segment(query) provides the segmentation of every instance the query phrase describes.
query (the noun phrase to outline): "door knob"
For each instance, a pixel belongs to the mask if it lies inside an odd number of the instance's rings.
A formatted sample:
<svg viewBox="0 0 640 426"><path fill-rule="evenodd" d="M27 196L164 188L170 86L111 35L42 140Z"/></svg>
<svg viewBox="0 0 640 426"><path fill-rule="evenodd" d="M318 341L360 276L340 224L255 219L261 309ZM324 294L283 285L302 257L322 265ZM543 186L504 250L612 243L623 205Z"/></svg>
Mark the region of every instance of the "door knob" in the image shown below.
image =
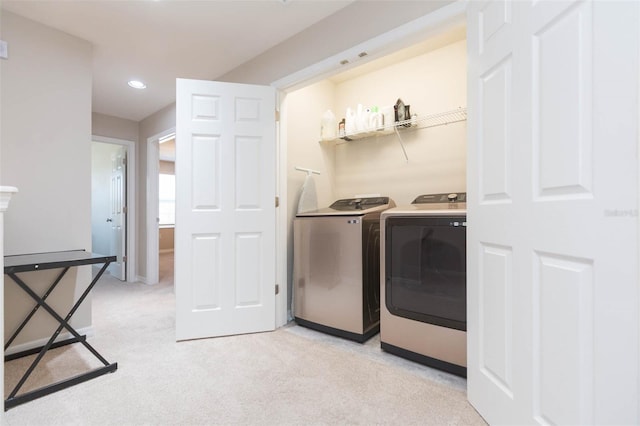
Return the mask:
<svg viewBox="0 0 640 426"><path fill-rule="evenodd" d="M107 217L106 222L112 222L112 218L108 218Z"/></svg>

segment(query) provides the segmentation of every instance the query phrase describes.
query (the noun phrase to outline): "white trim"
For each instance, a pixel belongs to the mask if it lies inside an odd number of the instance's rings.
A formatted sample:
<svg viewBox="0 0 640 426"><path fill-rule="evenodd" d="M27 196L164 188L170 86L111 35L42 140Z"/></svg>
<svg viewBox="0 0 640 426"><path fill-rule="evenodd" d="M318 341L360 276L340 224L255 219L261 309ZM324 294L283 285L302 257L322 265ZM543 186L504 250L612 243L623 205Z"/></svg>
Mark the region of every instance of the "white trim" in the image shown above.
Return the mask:
<svg viewBox="0 0 640 426"><path fill-rule="evenodd" d="M147 284L147 282L146 277L138 275L136 277L136 282L141 282L139 283Z"/></svg>
<svg viewBox="0 0 640 426"><path fill-rule="evenodd" d="M287 127L286 112L286 92L277 89L276 94L276 107L279 112L280 122L276 124L276 156L276 193L279 198L279 206L276 212L276 283L278 283L280 291L276 296L276 319L275 324L276 328L283 326L289 321L288 306L287 233L288 226L287 221L288 214L287 181L287 148L286 131Z"/></svg>
<svg viewBox="0 0 640 426"><path fill-rule="evenodd" d="M636 123L636 125L638 136L638 140L636 141L638 152L640 152L640 31L637 31L636 35L638 38L638 49L636 61L636 74L638 78L636 90L636 105L638 116ZM640 157L638 160L638 167L636 170L636 174L638 182L638 188L636 188L636 197L638 197L636 203L640 203ZM640 215L636 218L638 229L638 247L640 247ZM636 268L640 273L640 250L638 250L637 256L638 258ZM638 315L638 343L640 343L640 315ZM638 311L640 314L640 290L638 293ZM637 399L637 407L640 407L640 392L638 392ZM640 7L637 6L636 12L638 16L638 20L640 21ZM638 375L638 389L640 389L640 373ZM638 357L638 371L640 371L640 357Z"/></svg>
<svg viewBox="0 0 640 426"><path fill-rule="evenodd" d="M7 210L10 202L11 197L18 192L17 188L9 186L0 186L0 212L3 212Z"/></svg>
<svg viewBox="0 0 640 426"><path fill-rule="evenodd" d="M0 186L0 268L4 271L4 212L8 209L11 197L18 192L17 188L10 186ZM4 317L5 313L4 304L4 291L0 292L0 338L3 343L4 341ZM4 362L0 366L0 383L4 383L5 374L4 367ZM0 390L0 399L4 401L5 397L4 390L4 386ZM4 289L4 273L0 278L0 285ZM0 423L4 425L4 414L0 414Z"/></svg>
<svg viewBox="0 0 640 426"><path fill-rule="evenodd" d="M147 139L146 200L146 278L143 282L146 284L157 284L159 280L159 228L157 224L158 210L158 186L159 164L159 140L171 134L175 134L176 128L174 127L152 136Z"/></svg>
<svg viewBox="0 0 640 426"><path fill-rule="evenodd" d="M35 348L41 347L45 345L51 337L47 337L39 339L19 344L10 346L5 352L5 356L10 355ZM84 327L76 330L78 334L88 336L86 337L91 337L95 335L95 332L93 326ZM72 338L74 336L69 332L63 332L55 339L54 343L64 340Z"/></svg>
<svg viewBox="0 0 640 426"><path fill-rule="evenodd" d="M278 144L279 156L277 193L280 197L280 207L277 216L277 255L277 282L280 286L280 291L276 298L276 328L285 325L287 321L288 278L287 261L287 184L286 93L297 90L335 74L410 46L457 25L466 23L467 0L461 0L443 7L344 51L273 82L271 86L276 88L278 93L277 106L280 111L280 118ZM357 55L365 50L369 54L361 59ZM350 63L345 66L339 64L344 59L349 59Z"/></svg>
<svg viewBox="0 0 640 426"><path fill-rule="evenodd" d="M125 146L127 150L127 214L126 228L127 238L126 244L127 246L126 254L127 258L126 267L126 282L135 282L137 259L137 248L136 244L137 240L137 229L136 225L137 211L136 207L137 193L136 188L137 176L136 143L133 141L100 136L96 135L92 135L92 141L117 145Z"/></svg>

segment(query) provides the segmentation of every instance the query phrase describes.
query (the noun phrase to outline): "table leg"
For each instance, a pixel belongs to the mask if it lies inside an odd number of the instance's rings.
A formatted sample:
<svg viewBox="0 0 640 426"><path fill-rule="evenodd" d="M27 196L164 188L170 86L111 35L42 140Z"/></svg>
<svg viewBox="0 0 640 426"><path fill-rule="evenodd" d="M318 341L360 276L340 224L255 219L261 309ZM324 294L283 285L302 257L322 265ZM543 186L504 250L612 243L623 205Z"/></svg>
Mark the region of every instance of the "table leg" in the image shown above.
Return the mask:
<svg viewBox="0 0 640 426"><path fill-rule="evenodd" d="M64 319L59 315L39 296L32 290L18 277L13 273L8 274L20 287L54 318L59 322L59 326L45 345L43 346L38 355L9 396L5 402L5 410L17 404L31 400L55 391L106 373L115 371L117 364L111 364L94 349L69 323L70 319L88 295L111 262L106 262L80 297L73 306ZM52 347L55 340L59 335L64 327L97 358L106 366L80 375L36 390L20 396L16 395L48 350Z"/></svg>

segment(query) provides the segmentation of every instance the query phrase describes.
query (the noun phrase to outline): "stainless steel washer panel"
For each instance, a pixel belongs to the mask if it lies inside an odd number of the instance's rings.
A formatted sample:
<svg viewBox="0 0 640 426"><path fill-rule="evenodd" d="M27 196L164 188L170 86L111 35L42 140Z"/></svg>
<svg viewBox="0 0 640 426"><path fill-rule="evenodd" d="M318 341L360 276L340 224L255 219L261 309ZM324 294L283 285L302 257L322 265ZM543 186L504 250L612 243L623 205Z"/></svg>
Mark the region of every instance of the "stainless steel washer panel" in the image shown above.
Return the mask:
<svg viewBox="0 0 640 426"><path fill-rule="evenodd" d="M357 334L363 334L362 303L362 217L338 217L317 217L297 218L294 222L294 244L295 248L294 265L294 294L295 302L294 311L295 317L318 324Z"/></svg>
<svg viewBox="0 0 640 426"><path fill-rule="evenodd" d="M387 204L352 211L327 208L299 214L294 220L294 263L293 280L294 316L300 324L358 341L363 341L379 331L379 275L380 254L379 223L381 211L396 205L390 198Z"/></svg>

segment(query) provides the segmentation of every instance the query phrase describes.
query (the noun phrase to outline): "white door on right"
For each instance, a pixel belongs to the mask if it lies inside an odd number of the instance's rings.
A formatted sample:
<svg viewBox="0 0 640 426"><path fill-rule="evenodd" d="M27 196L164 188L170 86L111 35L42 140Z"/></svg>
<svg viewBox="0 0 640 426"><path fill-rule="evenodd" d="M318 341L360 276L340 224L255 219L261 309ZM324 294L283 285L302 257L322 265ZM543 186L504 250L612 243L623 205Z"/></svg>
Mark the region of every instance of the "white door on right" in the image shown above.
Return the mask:
<svg viewBox="0 0 640 426"><path fill-rule="evenodd" d="M469 3L467 22L469 71L468 82L468 388L468 399L490 424L639 424L638 161L640 2L474 1Z"/></svg>
<svg viewBox="0 0 640 426"><path fill-rule="evenodd" d="M127 203L126 186L126 148L121 146L111 155L112 168L110 190L111 217L109 218L111 226L111 236L110 243L111 249L110 254L116 255L117 259L109 265L109 273L116 278L122 281L126 281L126 265L125 261L126 251L126 208Z"/></svg>

